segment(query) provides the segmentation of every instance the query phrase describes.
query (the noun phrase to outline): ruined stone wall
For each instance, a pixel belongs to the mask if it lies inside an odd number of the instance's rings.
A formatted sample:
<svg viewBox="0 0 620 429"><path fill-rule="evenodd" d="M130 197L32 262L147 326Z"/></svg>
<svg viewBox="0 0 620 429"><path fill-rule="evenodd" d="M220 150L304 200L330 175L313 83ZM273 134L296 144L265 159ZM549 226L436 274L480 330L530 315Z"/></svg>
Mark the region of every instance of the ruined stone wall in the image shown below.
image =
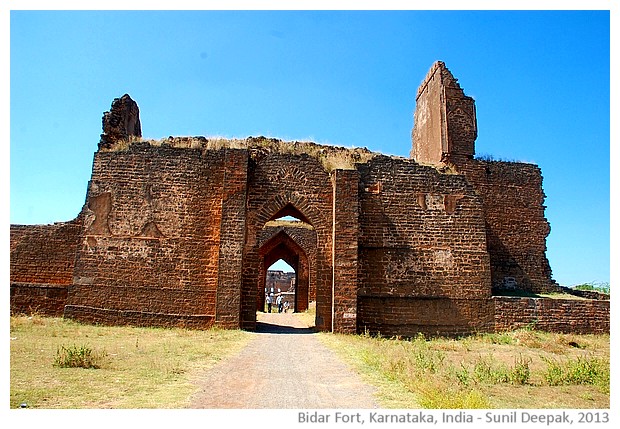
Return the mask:
<svg viewBox="0 0 620 429"><path fill-rule="evenodd" d="M443 89L441 71L439 67L433 66L430 70L418 90L416 97L416 106L414 114L414 127L412 131L412 146L411 157L419 162L437 164L441 162L443 158L443 153L447 152L447 136L445 124L445 104L443 101Z"/></svg>
<svg viewBox="0 0 620 429"><path fill-rule="evenodd" d="M56 317L60 317L63 315L67 297L68 286L64 285L33 283L10 283L10 310L13 315L24 314L28 315L35 314Z"/></svg>
<svg viewBox="0 0 620 429"><path fill-rule="evenodd" d="M50 314L59 314L65 300L64 315L86 322L142 325L240 328L255 329L257 308L261 308L267 268L280 257L297 269L296 309L306 309L309 300L316 300L316 325L319 330L342 332L380 332L387 335L454 334L518 327L535 322L540 329L580 332L609 331L609 301L570 301L491 298L492 287L501 286L506 277L514 277L519 288L539 293L557 289L545 253L549 225L545 218L541 171L536 165L473 160L477 130L475 105L442 62L435 62L417 93L411 160L385 156L362 149L339 148L307 142L286 142L262 137L234 140L182 137L142 143L138 105L127 95L113 101L111 111L104 113L101 140L95 158L85 206L76 221L46 226L11 226L11 311L31 310L38 306ZM288 227L272 229L268 222L291 215L312 226L305 230Z"/></svg>
<svg viewBox="0 0 620 429"><path fill-rule="evenodd" d="M47 225L10 225L10 302L11 312L16 314L23 313L29 314L35 312L41 314L57 316L62 315L64 308L68 285L72 283L76 252L83 219L78 218L72 221Z"/></svg>
<svg viewBox="0 0 620 429"><path fill-rule="evenodd" d="M226 243L222 243L223 220L229 223L242 220L244 213L223 216L222 210L228 201L224 198L236 190L225 173L237 166L230 162L230 150L208 151L151 146L147 143L134 143L125 151L100 151L95 154L92 177L83 214L85 221L76 263L74 285L70 289L65 316L102 323L149 325L182 325L205 327L214 323L216 315L218 280L221 254Z"/></svg>
<svg viewBox="0 0 620 429"><path fill-rule="evenodd" d="M449 336L470 334L474 332L491 332L494 328L494 312L493 301L488 298L478 298L472 299L466 298L414 297L410 298L393 296L366 296L358 300L359 328L360 332L379 333L385 336L396 336L413 337L421 333L428 336L443 335Z"/></svg>
<svg viewBox="0 0 620 429"><path fill-rule="evenodd" d="M494 329L498 331L512 330L527 327L539 330L555 332L584 334L589 333L610 333L610 301L600 300L565 299L507 297L492 297L495 306Z"/></svg>
<svg viewBox="0 0 620 429"><path fill-rule="evenodd" d="M395 331L401 326L406 330L421 320L416 314L423 314L431 326L438 319L447 324L439 330L459 330L488 325L488 306L483 305L476 311L475 300L484 300L491 296L491 284L489 258L486 248L486 232L481 200L461 175L441 174L434 168L421 166L409 160L386 157L377 157L360 168L360 194L358 327L361 331L375 327ZM438 299L429 307L430 297ZM459 303L450 300L466 300Z"/></svg>
<svg viewBox="0 0 620 429"><path fill-rule="evenodd" d="M72 221L47 225L10 225L10 282L52 284L67 285L73 282L73 271L77 246L83 221L79 218Z"/></svg>
<svg viewBox="0 0 620 429"><path fill-rule="evenodd" d="M487 232L487 240L491 263L492 282L494 287L501 287L505 277L514 277L519 288L537 293L541 293L556 290L557 286L551 277L551 269L546 256L546 239L551 229L545 217L544 194L542 186L542 175L538 166L524 163L470 160L458 166L459 171L465 174L468 180L476 189L483 201Z"/></svg>

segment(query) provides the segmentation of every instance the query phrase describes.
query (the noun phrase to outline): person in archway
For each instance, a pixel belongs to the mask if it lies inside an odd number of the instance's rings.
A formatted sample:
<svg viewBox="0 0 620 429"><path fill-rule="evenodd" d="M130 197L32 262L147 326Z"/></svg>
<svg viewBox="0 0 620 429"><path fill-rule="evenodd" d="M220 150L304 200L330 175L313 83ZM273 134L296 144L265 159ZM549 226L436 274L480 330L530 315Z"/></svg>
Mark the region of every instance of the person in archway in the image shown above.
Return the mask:
<svg viewBox="0 0 620 429"><path fill-rule="evenodd" d="M278 308L278 312L281 313L282 313L283 307L282 296L280 293L276 299L276 303Z"/></svg>
<svg viewBox="0 0 620 429"><path fill-rule="evenodd" d="M272 294L267 294L266 299L266 301L268 309L268 313L271 313L272 307Z"/></svg>

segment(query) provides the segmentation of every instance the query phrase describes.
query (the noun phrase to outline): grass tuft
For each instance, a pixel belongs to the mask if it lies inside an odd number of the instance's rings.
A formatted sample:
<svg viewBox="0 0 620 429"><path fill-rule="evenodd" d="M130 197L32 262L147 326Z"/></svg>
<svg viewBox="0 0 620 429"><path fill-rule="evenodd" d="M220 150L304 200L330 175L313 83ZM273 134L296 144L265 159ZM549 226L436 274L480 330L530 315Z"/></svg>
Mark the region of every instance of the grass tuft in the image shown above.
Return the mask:
<svg viewBox="0 0 620 429"><path fill-rule="evenodd" d="M107 353L105 351L95 351L86 345L79 346L75 345L67 346L61 345L57 350L53 365L62 368L73 368L98 369L102 367L107 357Z"/></svg>
<svg viewBox="0 0 620 429"><path fill-rule="evenodd" d="M544 376L547 383L552 386L571 385L594 385L599 387L603 392L608 393L610 390L610 361L591 356L580 356L575 359L567 359L562 361L546 358L547 368Z"/></svg>

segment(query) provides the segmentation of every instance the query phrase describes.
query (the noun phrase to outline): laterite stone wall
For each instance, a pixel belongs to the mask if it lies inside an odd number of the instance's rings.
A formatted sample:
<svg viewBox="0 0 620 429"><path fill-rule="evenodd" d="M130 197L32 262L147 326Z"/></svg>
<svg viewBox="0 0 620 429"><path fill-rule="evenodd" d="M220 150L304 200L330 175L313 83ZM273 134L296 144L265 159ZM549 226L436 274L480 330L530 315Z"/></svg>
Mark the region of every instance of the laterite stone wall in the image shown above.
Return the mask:
<svg viewBox="0 0 620 429"><path fill-rule="evenodd" d="M10 307L13 314L27 314L36 313L54 316L59 316L63 314L67 293L67 288L73 281L73 273L77 248L82 225L82 219L78 218L72 221L47 225L11 225L10 230Z"/></svg>
<svg viewBox="0 0 620 429"><path fill-rule="evenodd" d="M491 264L492 282L494 287L501 287L505 277L514 277L519 288L536 293L558 291L558 286L552 279L551 269L546 254L546 239L550 231L550 226L545 217L544 195L540 168L536 165L523 163L470 160L458 167L482 198L487 229L487 243Z"/></svg>
<svg viewBox="0 0 620 429"><path fill-rule="evenodd" d="M400 326L407 332L422 327L424 318L431 331L446 332L453 330L457 333L475 326L486 327L492 314L488 305L481 305L477 311L461 309L477 306L491 296L491 283L489 259L486 247L486 231L481 202L474 190L461 175L439 173L435 168L422 166L410 160L387 157L378 157L361 166L359 247L358 331L371 330L398 332Z"/></svg>
<svg viewBox="0 0 620 429"><path fill-rule="evenodd" d="M494 297L495 315L494 330L503 331L527 327L539 330L555 332L580 334L593 333L610 333L610 301L606 300L562 299L538 298L508 297Z"/></svg>
<svg viewBox="0 0 620 429"><path fill-rule="evenodd" d="M96 320L100 315L104 322L140 325L186 325L206 327L215 322L217 299L225 308L227 290L221 291L223 296L217 297L220 274L220 259L221 251L223 222L235 223L239 220L234 216L223 216L223 208L235 196L236 188L228 185L231 176L224 173L235 168L234 151L221 150L213 151L134 143L125 151L99 151L95 154L92 177L83 214L84 226L76 262L74 286L70 288L65 315L81 320ZM235 276L233 262L225 275Z"/></svg>
<svg viewBox="0 0 620 429"><path fill-rule="evenodd" d="M514 278L518 288L535 293L558 291L546 255L546 238L551 230L545 216L542 174L538 166L523 163L474 160L477 127L475 104L441 61L435 62L417 92L411 160L362 150L260 137L230 140L201 137L172 137L159 141L142 141L138 105L127 95L113 101L110 112L103 113L103 133L94 160L84 208L75 221L51 225L11 226L11 311L16 312L39 311L94 323L255 329L257 309L263 308L266 269L281 258L297 270L296 310L303 311L310 301L316 301L316 327L320 330L348 333L369 332L390 335L456 335L534 325L540 329L565 332L609 332L609 301L492 297L493 287L499 290L507 277ZM304 228L272 222L290 215L304 222Z"/></svg>

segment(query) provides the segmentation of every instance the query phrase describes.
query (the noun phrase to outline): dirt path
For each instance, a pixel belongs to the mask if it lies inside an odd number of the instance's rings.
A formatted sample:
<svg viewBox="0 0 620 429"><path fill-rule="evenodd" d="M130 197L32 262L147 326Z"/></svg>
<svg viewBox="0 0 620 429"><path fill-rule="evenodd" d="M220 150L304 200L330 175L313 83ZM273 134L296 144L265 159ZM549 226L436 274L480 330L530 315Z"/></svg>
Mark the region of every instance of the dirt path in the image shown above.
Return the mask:
<svg viewBox="0 0 620 429"><path fill-rule="evenodd" d="M379 408L373 396L374 389L363 383L359 377L331 351L322 344L313 332L291 313L259 313L257 331L251 335L256 337L239 353L201 375L196 381L201 391L192 398L190 408L231 409L316 409L333 408L345 409L356 408Z"/></svg>

